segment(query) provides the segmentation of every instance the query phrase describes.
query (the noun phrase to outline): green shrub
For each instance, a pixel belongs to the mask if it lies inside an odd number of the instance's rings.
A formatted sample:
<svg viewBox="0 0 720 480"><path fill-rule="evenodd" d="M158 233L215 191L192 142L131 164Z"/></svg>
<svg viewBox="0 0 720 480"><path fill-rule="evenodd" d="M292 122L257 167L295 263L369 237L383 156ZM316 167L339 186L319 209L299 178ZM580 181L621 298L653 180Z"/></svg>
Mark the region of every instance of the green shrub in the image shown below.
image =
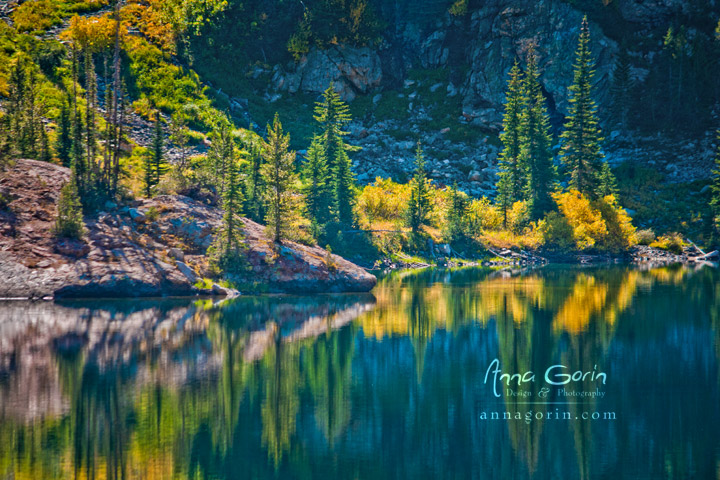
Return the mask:
<svg viewBox="0 0 720 480"><path fill-rule="evenodd" d="M683 253L683 248L686 244L683 239L682 235L676 232L671 232L661 236L656 240L650 244L651 247L658 248L669 251L675 254L679 255Z"/></svg>
<svg viewBox="0 0 720 480"><path fill-rule="evenodd" d="M62 187L58 201L58 215L55 226L54 231L56 237L60 238L81 239L84 233L82 206L74 179L73 179Z"/></svg>
<svg viewBox="0 0 720 480"><path fill-rule="evenodd" d="M651 229L643 229L638 231L636 235L637 239L639 245L645 245L647 246L651 244L655 241L656 237L655 232Z"/></svg>

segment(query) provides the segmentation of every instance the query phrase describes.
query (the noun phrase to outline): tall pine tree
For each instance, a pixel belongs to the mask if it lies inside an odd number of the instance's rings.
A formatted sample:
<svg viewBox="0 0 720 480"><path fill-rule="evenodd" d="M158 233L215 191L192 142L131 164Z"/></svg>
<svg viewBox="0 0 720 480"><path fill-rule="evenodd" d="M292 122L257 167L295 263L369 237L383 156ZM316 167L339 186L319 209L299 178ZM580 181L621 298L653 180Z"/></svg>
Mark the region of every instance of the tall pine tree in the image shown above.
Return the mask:
<svg viewBox="0 0 720 480"><path fill-rule="evenodd" d="M308 213L313 223L319 226L325 224L331 220L329 215L331 203L333 196L325 152L321 136L315 136L307 152L307 160L303 168L302 172L305 182L305 195Z"/></svg>
<svg viewBox="0 0 720 480"><path fill-rule="evenodd" d="M241 244L242 235L241 230L241 221L243 197L240 184L240 177L237 164L234 158L230 158L227 165L226 188L224 192L223 205L224 211L222 229L211 254L221 269L226 272L237 272L242 265Z"/></svg>
<svg viewBox="0 0 720 480"><path fill-rule="evenodd" d="M343 138L348 134L346 128L351 119L348 106L343 102L331 83L324 93L322 101L317 103L315 107L315 120L320 124L322 144L325 160L330 177L329 186L333 196L331 205L333 209L332 216L334 220L342 224L349 225L353 222L352 207L354 199L355 184L348 152L356 149L345 143Z"/></svg>
<svg viewBox="0 0 720 480"><path fill-rule="evenodd" d="M154 124L154 132L152 146L150 154L145 157L144 173L145 195L150 198L154 193L154 190L167 170L168 166L164 158L164 134L161 121L162 121L160 113L156 112Z"/></svg>
<svg viewBox="0 0 720 480"><path fill-rule="evenodd" d="M418 142L415 157L415 168L411 185L411 194L408 209L408 220L413 233L418 233L422 225L426 224L430 213L431 205L431 197L425 165L425 161L422 149Z"/></svg>
<svg viewBox="0 0 720 480"><path fill-rule="evenodd" d="M539 75L534 50L531 50L528 57L527 69L524 81L524 110L521 116L521 142L520 163L525 168L526 180L524 187L524 198L529 202L530 214L533 219L539 219L547 212L553 209L553 202L551 194L555 187L556 171L553 161L552 146L552 139L546 105L546 101L539 80Z"/></svg>
<svg viewBox="0 0 720 480"><path fill-rule="evenodd" d="M246 190L247 194L246 205L246 211L250 218L256 221L262 221L264 214L264 199L265 195L264 188L265 188L261 173L262 159L262 147L258 144L254 142L249 148L248 165L246 180Z"/></svg>
<svg viewBox="0 0 720 480"><path fill-rule="evenodd" d="M272 125L267 127L268 133L266 142L263 149L264 163L261 168L263 179L266 186L267 208L266 223L270 230L274 241L279 244L287 235L293 220L293 186L297 180L294 167L295 153L288 151L290 140L289 134L284 133L278 114L276 114Z"/></svg>
<svg viewBox="0 0 720 480"><path fill-rule="evenodd" d="M152 163L154 179L153 180L155 185L159 184L162 177L166 172L168 168L168 164L165 160L164 151L165 140L162 125L162 118L159 111L155 115L153 142L152 147Z"/></svg>
<svg viewBox="0 0 720 480"><path fill-rule="evenodd" d="M590 49L590 34L586 16L582 22L581 30L574 68L574 81L570 88L570 103L568 116L562 136L563 142L561 157L570 172L569 186L592 198L596 198L600 194L603 157L601 149L602 136L597 115L597 107L592 98L592 81L594 73L594 67Z"/></svg>
<svg viewBox="0 0 720 480"><path fill-rule="evenodd" d="M72 142L71 136L70 103L69 99L65 98L61 106L60 115L58 121L57 138L56 136L55 150L58 158L64 166L70 167L71 163Z"/></svg>
<svg viewBox="0 0 720 480"><path fill-rule="evenodd" d="M611 91L612 99L612 117L615 124L622 130L627 132L629 125L629 116L631 108L632 96L632 91L634 84L631 72L631 67L627 50L623 48L619 53L616 61L612 77Z"/></svg>
<svg viewBox="0 0 720 480"><path fill-rule="evenodd" d="M497 184L498 194L498 202L503 212L504 223L507 223L507 212L513 203L521 199L525 185L525 168L522 164L521 154L522 138L522 114L524 107L524 100L522 84L522 76L519 64L516 60L510 72L505 104L505 111L503 119L503 129L500 136L503 147L499 160L499 179Z"/></svg>

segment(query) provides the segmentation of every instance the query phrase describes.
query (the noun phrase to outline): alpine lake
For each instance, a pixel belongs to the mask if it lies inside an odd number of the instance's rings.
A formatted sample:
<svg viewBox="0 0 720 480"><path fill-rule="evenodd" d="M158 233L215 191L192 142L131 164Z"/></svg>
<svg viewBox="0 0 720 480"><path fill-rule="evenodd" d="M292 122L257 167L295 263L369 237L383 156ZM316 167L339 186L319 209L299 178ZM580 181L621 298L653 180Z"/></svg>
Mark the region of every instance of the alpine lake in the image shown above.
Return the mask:
<svg viewBox="0 0 720 480"><path fill-rule="evenodd" d="M400 271L386 275L370 294L240 297L232 299L157 299L0 302L0 479L468 479L655 479L720 479L720 271L714 268L666 267L548 267L533 270L501 271L479 268Z"/></svg>

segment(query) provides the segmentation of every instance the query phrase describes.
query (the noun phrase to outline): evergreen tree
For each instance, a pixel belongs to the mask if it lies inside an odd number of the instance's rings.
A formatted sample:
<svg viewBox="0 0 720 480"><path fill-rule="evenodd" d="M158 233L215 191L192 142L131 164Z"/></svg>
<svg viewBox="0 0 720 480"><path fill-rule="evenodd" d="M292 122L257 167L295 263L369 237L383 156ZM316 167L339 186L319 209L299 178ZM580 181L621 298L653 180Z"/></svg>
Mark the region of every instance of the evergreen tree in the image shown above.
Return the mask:
<svg viewBox="0 0 720 480"><path fill-rule="evenodd" d="M164 159L164 139L160 113L156 112L154 124L154 132L152 146L150 154L144 156L144 180L145 194L148 198L152 196L155 188L159 183L161 178L167 170L168 166Z"/></svg>
<svg viewBox="0 0 720 480"><path fill-rule="evenodd" d="M278 243L286 237L292 221L293 206L292 204L293 186L297 179L294 169L294 152L289 152L290 136L284 133L278 115L276 114L272 126L268 125L268 131L267 140L263 148L264 163L261 168L262 177L267 189L267 206L266 223L272 232L273 240Z"/></svg>
<svg viewBox="0 0 720 480"><path fill-rule="evenodd" d="M315 107L315 120L320 124L322 144L327 169L330 175L329 189L333 196L332 206L334 210L332 215L336 221L349 226L352 222L352 206L354 199L354 181L350 159L347 152L355 149L342 140L348 133L345 129L351 120L348 106L343 102L331 83L324 93L322 101L317 103Z"/></svg>
<svg viewBox="0 0 720 480"><path fill-rule="evenodd" d="M329 221L330 203L333 197L333 193L330 189L330 180L323 143L321 137L315 136L307 152L307 159L302 172L305 182L305 194L308 212L312 221L317 225L324 225Z"/></svg>
<svg viewBox="0 0 720 480"><path fill-rule="evenodd" d="M52 156L50 148L48 136L47 131L43 123L39 122L40 139L39 154L38 159L42 161L49 162L52 160Z"/></svg>
<svg viewBox="0 0 720 480"><path fill-rule="evenodd" d="M553 202L551 193L555 186L556 170L553 163L552 140L545 99L539 80L539 73L537 69L535 53L531 49L528 59L527 70L524 81L524 110L521 116L521 132L520 139L521 143L520 162L525 169L526 177L524 192L524 197L529 203L530 214L533 219L539 219L547 212L553 209Z"/></svg>
<svg viewBox="0 0 720 480"><path fill-rule="evenodd" d="M323 94L323 100L315 104L314 118L320 125L322 133L323 142L323 146L327 160L328 170L332 173L336 168L336 163L341 153L348 149L349 145L345 144L343 139L348 133L345 129L350 122L351 118L348 105L343 102L334 88L332 81Z"/></svg>
<svg viewBox="0 0 720 480"><path fill-rule="evenodd" d="M714 224L717 235L720 236L720 130L718 130L717 135L718 142L719 144L717 150L715 164L715 169L713 173L711 189L712 193L712 197L710 203L711 208L714 215Z"/></svg>
<svg viewBox="0 0 720 480"><path fill-rule="evenodd" d="M9 96L7 104L7 116L9 125L8 134L9 142L11 146L10 151L10 155L15 155L20 153L21 149L20 139L23 138L24 122L25 94L27 86L26 71L22 59L17 59L10 72L8 83Z"/></svg>
<svg viewBox="0 0 720 480"><path fill-rule="evenodd" d="M419 143L416 148L415 163L415 168L411 185L411 193L408 210L409 223L413 233L418 233L422 225L426 223L430 214L431 204L431 195L428 183L427 175L425 169L425 162L423 152Z"/></svg>
<svg viewBox="0 0 720 480"><path fill-rule="evenodd" d="M154 188L156 185L155 180L154 167L152 159L152 155L145 153L143 156L143 177L144 193L147 198L151 198L153 194Z"/></svg>
<svg viewBox="0 0 720 480"><path fill-rule="evenodd" d="M11 126L10 116L6 114L7 115L0 116L0 170L9 162L12 150L12 143L10 139L10 124Z"/></svg>
<svg viewBox="0 0 720 480"><path fill-rule="evenodd" d="M62 187L58 201L58 218L57 216L54 232L57 237L62 238L80 239L83 235L84 230L82 208L75 178L75 172L73 171L69 182Z"/></svg>
<svg viewBox="0 0 720 480"><path fill-rule="evenodd" d="M600 176L600 186L598 194L602 197L609 195L617 196L618 192L617 182L608 162L604 161L602 165Z"/></svg>
<svg viewBox="0 0 720 480"><path fill-rule="evenodd" d="M58 128L55 148L58 159L62 162L62 165L69 167L71 164L71 157L72 147L71 132L70 109L69 101L66 97L61 106L60 116L58 120Z"/></svg>
<svg viewBox="0 0 720 480"><path fill-rule="evenodd" d="M520 67L516 60L510 72L505 104L505 111L503 119L503 129L499 137L504 147L499 158L498 202L503 212L504 224L507 220L507 212L513 203L521 199L525 186L525 169L521 157L522 135L522 113L525 108Z"/></svg>
<svg viewBox="0 0 720 480"><path fill-rule="evenodd" d="M569 171L570 176L569 183L570 188L575 189L591 198L596 198L599 193L603 160L600 144L603 140L597 116L597 107L592 98L592 81L594 69L589 47L590 39L588 23L586 16L582 23L574 68L574 81L570 88L570 104L568 117L562 137L563 145L561 153L562 159Z"/></svg>
<svg viewBox="0 0 720 480"><path fill-rule="evenodd" d="M230 158L227 164L226 188L224 192L223 205L224 211L222 229L209 254L212 260L222 270L226 272L237 272L242 266L241 221L243 197L240 185L240 177L237 164L234 158Z"/></svg>
<svg viewBox="0 0 720 480"><path fill-rule="evenodd" d="M21 137L21 152L24 157L38 159L40 147L40 132L41 124L40 117L37 111L36 97L37 83L37 74L33 68L29 68L27 75L28 82L25 91L25 100L24 111L20 114L24 116L24 126Z"/></svg>
<svg viewBox="0 0 720 480"><path fill-rule="evenodd" d="M264 200L265 194L263 181L261 173L262 161L262 149L260 145L253 143L249 150L247 180L246 190L247 194L246 210L250 218L256 221L262 221L264 214Z"/></svg>
<svg viewBox="0 0 720 480"><path fill-rule="evenodd" d="M339 153L335 163L334 176L334 207L336 214L336 220L341 224L350 226L353 222L353 205L355 197L355 182L350 159L346 151L342 150Z"/></svg>
<svg viewBox="0 0 720 480"><path fill-rule="evenodd" d="M466 224L468 204L465 198L457 188L457 183L454 183L451 192L449 210L447 215L446 234L450 242L456 241L464 237L466 232Z"/></svg>
<svg viewBox="0 0 720 480"><path fill-rule="evenodd" d="M612 114L613 120L622 130L627 131L629 124L629 115L631 107L632 97L632 90L634 86L633 80L631 74L631 67L628 54L626 49L622 49L618 55L613 73L611 86L612 104Z"/></svg>
<svg viewBox="0 0 720 480"><path fill-rule="evenodd" d="M71 145L71 165L75 172L77 184L81 197L86 190L87 178L87 170L84 156L83 141L83 121L81 112L76 109L73 118Z"/></svg>
<svg viewBox="0 0 720 480"><path fill-rule="evenodd" d="M216 129L211 134L212 141L210 149L207 157L210 163L211 174L214 180L215 185L220 195L224 195L224 191L226 184L226 170L230 161L233 157L235 144L232 135L230 122L225 118L221 118Z"/></svg>
<svg viewBox="0 0 720 480"><path fill-rule="evenodd" d="M10 121L8 138L12 155L20 155L26 158L39 159L41 136L39 129L41 124L36 97L37 76L31 63L30 66L24 58L18 58L10 71L8 82L9 97L8 101L7 112Z"/></svg>
<svg viewBox="0 0 720 480"><path fill-rule="evenodd" d="M162 120L160 112L156 112L154 126L154 133L152 147L152 157L153 185L158 185L162 177L167 171L169 167L164 157L164 146L165 142L164 137L164 133L162 127Z"/></svg>
<svg viewBox="0 0 720 480"><path fill-rule="evenodd" d="M187 162L189 154L188 144L189 140L189 128L187 127L187 123L182 115L178 113L172 115L169 127L170 129L170 141L172 142L179 152L177 168L182 172L187 166Z"/></svg>

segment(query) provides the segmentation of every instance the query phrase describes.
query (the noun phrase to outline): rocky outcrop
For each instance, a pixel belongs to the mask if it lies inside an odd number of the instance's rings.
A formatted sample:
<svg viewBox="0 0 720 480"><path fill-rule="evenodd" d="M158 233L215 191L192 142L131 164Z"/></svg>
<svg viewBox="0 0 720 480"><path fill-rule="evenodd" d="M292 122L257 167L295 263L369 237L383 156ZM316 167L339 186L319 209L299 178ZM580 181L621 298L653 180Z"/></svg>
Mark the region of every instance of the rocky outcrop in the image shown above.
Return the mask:
<svg viewBox="0 0 720 480"><path fill-rule="evenodd" d="M619 10L623 18L629 22L657 25L662 21L678 13L688 13L691 7L691 3L683 0L625 0L617 3Z"/></svg>
<svg viewBox="0 0 720 480"><path fill-rule="evenodd" d="M529 0L514 1L492 0L483 3L482 7L472 13L468 24L447 14L439 28L427 36L419 46L421 65L426 68L447 66L453 49L458 50L469 70L460 83L446 86L450 96L458 89L463 97L463 112L479 125L499 125L508 73L515 59L525 60L530 49L535 48L542 80L551 108L563 114L568 110L568 87L572 81L573 62L568 61L568 52L574 52L583 15L566 3ZM596 61L596 92L599 99L607 93L617 45L603 34L599 26L591 24L592 51ZM466 31L460 38L457 31Z"/></svg>
<svg viewBox="0 0 720 480"><path fill-rule="evenodd" d="M0 176L0 196L6 199L0 211L0 297L114 297L169 296L206 294L226 295L231 292L219 286L208 289L195 288L196 275L205 273L207 262L204 256L223 215L219 209L182 196L162 196L136 204L132 207L107 204L107 211L85 218L86 232L83 241L56 240L52 234L56 213L56 204L60 189L69 178L69 169L51 164L30 160L19 160ZM246 220L246 241L248 256L248 278L242 280L277 291L297 291L312 292L369 291L375 284L375 277L337 255L328 256L324 249L287 242L276 246L266 238L262 226Z"/></svg>
<svg viewBox="0 0 720 480"><path fill-rule="evenodd" d="M376 52L367 47L357 48L346 46L335 46L325 50L321 50L315 47L297 63L290 65L290 70L286 72L279 64L274 68L272 80L274 88L278 91L320 93L324 91L330 83L334 82L336 90L345 101L351 101L359 94L366 94L380 86L382 79L382 69L379 56Z"/></svg>
<svg viewBox="0 0 720 480"><path fill-rule="evenodd" d="M375 286L376 278L361 268L337 255L330 255L322 248L286 241L278 245L269 240L265 232L265 227L248 219L243 219L243 241L246 247L247 273L237 275L236 280L244 283L261 285L274 292L328 292L369 291ZM151 222L145 222L139 230L155 241L164 241L166 246L182 252L185 262L176 261L178 265L200 274L206 274L207 264L204 254L213 239L213 232L220 226L222 219L221 211L216 208L202 204L187 197L166 195L147 200L137 209L142 212L156 211L157 218Z"/></svg>

